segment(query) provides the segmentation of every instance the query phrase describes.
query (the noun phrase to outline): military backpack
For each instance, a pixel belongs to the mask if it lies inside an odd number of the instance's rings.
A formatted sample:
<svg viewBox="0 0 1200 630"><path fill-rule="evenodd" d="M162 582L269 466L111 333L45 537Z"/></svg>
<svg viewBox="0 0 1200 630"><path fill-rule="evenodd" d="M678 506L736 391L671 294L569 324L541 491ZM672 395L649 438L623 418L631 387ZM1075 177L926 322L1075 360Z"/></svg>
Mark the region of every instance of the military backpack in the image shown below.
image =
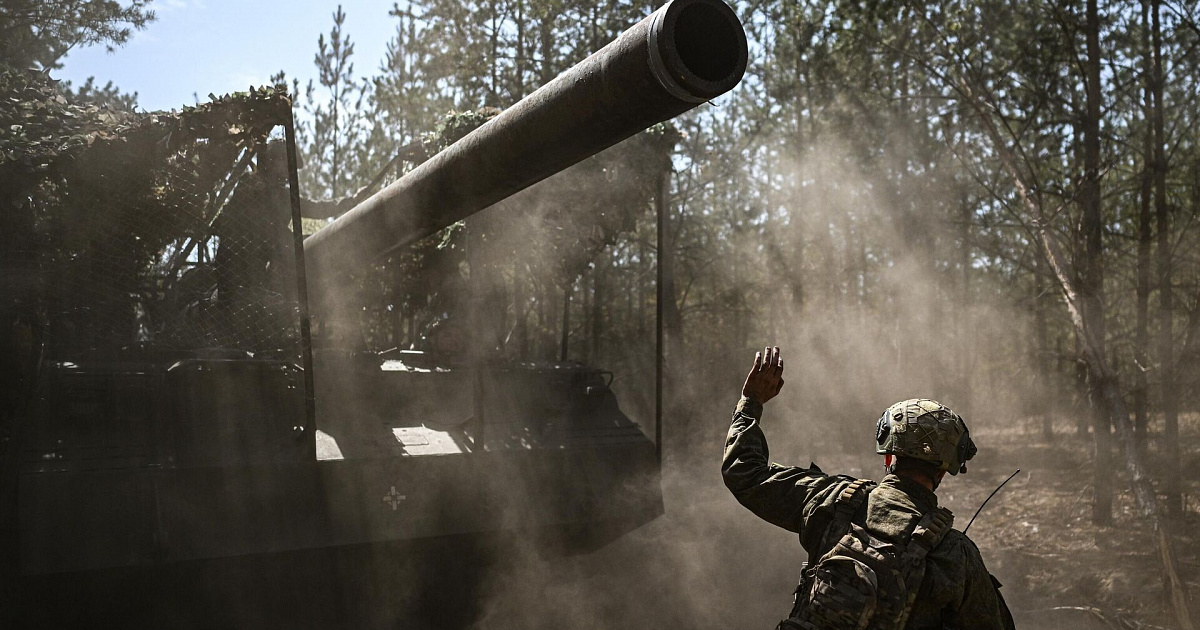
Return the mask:
<svg viewBox="0 0 1200 630"><path fill-rule="evenodd" d="M835 500L835 514L822 540L817 561L805 563L791 615L777 625L777 630L902 630L905 626L924 577L927 554L940 543L953 524L953 514L945 508L938 508L928 513L919 521L906 543L899 545L874 537L853 520L876 484L868 480L856 480L848 485Z"/></svg>

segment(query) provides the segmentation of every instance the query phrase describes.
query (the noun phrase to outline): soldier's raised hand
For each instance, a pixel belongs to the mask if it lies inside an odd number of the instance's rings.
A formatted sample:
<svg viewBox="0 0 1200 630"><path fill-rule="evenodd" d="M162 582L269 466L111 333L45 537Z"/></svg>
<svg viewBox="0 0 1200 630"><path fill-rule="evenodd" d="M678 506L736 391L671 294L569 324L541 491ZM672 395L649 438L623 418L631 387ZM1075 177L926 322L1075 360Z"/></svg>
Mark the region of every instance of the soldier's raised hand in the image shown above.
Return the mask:
<svg viewBox="0 0 1200 630"><path fill-rule="evenodd" d="M782 376L783 370L783 364L779 347L766 347L762 353L756 353L753 365L746 379L742 392L743 396L760 403L764 403L768 401L779 393L784 383Z"/></svg>

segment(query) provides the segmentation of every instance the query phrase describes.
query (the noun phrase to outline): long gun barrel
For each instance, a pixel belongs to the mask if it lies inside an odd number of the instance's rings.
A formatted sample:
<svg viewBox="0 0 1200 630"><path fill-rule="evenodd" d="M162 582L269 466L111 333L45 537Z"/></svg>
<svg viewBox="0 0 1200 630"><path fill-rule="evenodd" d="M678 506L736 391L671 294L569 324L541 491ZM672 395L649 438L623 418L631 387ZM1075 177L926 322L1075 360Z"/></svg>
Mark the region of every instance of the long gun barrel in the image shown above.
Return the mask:
<svg viewBox="0 0 1200 630"><path fill-rule="evenodd" d="M655 124L674 117L732 89L741 79L748 63L745 31L733 10L720 0L672 0L604 47L309 237L303 245L310 284L318 295L350 271L418 239L428 236Z"/></svg>

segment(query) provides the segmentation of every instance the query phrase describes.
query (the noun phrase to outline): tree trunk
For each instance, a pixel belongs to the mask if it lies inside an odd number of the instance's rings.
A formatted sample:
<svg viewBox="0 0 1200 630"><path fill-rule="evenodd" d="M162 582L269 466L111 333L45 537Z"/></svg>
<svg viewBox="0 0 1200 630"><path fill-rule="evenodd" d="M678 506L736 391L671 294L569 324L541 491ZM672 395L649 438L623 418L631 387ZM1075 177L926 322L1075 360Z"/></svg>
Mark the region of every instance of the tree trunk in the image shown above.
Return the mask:
<svg viewBox="0 0 1200 630"><path fill-rule="evenodd" d="M652 270L647 260L649 255L646 244L646 239L638 239L638 258L636 286L637 300L636 337L639 341L646 339L647 315L647 279Z"/></svg>
<svg viewBox="0 0 1200 630"><path fill-rule="evenodd" d="M574 285L574 280L568 282L563 291L563 305L561 321L561 334L559 348L559 361L567 361L569 354L569 341L570 325L571 301Z"/></svg>
<svg viewBox="0 0 1200 630"><path fill-rule="evenodd" d="M1151 289L1151 255L1153 242L1151 204L1154 167L1152 101L1152 66L1149 39L1149 3L1142 1L1142 16L1145 51L1145 84L1143 92L1143 110L1146 123L1143 146L1143 166L1139 199L1137 264L1136 275L1135 366L1135 386L1133 394L1134 408L1134 432L1139 448L1144 447L1148 418L1148 380L1146 371L1150 365L1149 355L1150 339L1148 327L1149 296Z"/></svg>
<svg viewBox="0 0 1200 630"><path fill-rule="evenodd" d="M1029 194L1029 189L1016 165L1016 159L996 127L991 111L978 100L969 84L961 82L959 87L982 122L986 132L992 139L1004 169L1011 176L1019 200L1038 218L1031 227L1031 233L1041 244L1044 256L1059 285L1088 370L1099 387L1105 409L1114 425L1122 445L1123 459L1139 513L1152 523L1158 536L1164 588L1168 592L1177 623L1181 630L1196 630L1191 620L1186 586L1179 578L1169 530L1166 529L1157 496L1145 472L1141 453L1134 443L1132 426L1121 395L1116 375L1108 365L1099 345L1095 343L1083 315L1074 277L1060 251L1056 240L1043 221L1041 209Z"/></svg>
<svg viewBox="0 0 1200 630"><path fill-rule="evenodd" d="M515 319L514 328L514 335L517 348L517 355L520 361L526 361L528 357L529 346L528 323L528 299L526 295L526 284L524 274L524 265L519 262L513 268L513 310Z"/></svg>
<svg viewBox="0 0 1200 630"><path fill-rule="evenodd" d="M731 298L733 332L734 336L734 347L739 350L746 348L747 332L744 325L745 319L743 308L743 295L737 291ZM731 262L732 286L737 287L742 287L740 256L735 256ZM733 232L736 238L738 231L735 225Z"/></svg>
<svg viewBox="0 0 1200 630"><path fill-rule="evenodd" d="M1060 282L1072 321L1080 335L1089 371L1102 398L1102 403L1116 428L1118 437L1123 447L1124 465L1129 476L1136 504L1142 517L1149 519L1154 524L1163 572L1163 585L1180 630L1196 630L1191 620L1186 585L1179 576L1170 532L1165 521L1154 489L1145 471L1141 452L1137 447L1128 413L1125 406L1116 375L1108 365L1100 349L1090 336L1078 305L1079 297L1071 283L1052 235L1042 227L1040 234L1047 257Z"/></svg>
<svg viewBox="0 0 1200 630"><path fill-rule="evenodd" d="M1084 239L1084 259L1080 269L1079 293L1082 302L1085 327L1091 337L1086 340L1093 345L1091 351L1097 353L1100 360L1106 360L1103 281L1104 277L1102 200L1100 182L1100 120L1101 114L1099 29L1098 0L1088 0L1086 22L1086 112L1082 122L1084 146L1084 175L1080 196L1083 207L1081 226ZM1093 413L1094 467L1094 498L1092 521L1098 525L1110 525L1112 521L1112 483L1111 428L1107 413ZM1103 395L1098 389L1107 386L1103 379L1092 379L1093 392Z"/></svg>
<svg viewBox="0 0 1200 630"><path fill-rule="evenodd" d="M1163 435L1166 503L1169 515L1174 519L1182 514L1182 496L1180 482L1180 456L1178 444L1178 399L1175 380L1176 369L1173 350L1172 236L1167 198L1163 98L1162 41L1159 0L1152 0L1153 76L1153 112L1155 171L1155 209L1157 233L1157 263L1159 298L1159 352L1161 403L1164 421Z"/></svg>
<svg viewBox="0 0 1200 630"><path fill-rule="evenodd" d="M845 301L848 311L856 311L862 302L859 293L859 280L857 266L857 229L854 223L854 217L848 212L843 214L841 224L843 235L841 282L845 292Z"/></svg>
<svg viewBox="0 0 1200 630"><path fill-rule="evenodd" d="M553 61L554 39L554 14L548 11L541 18L539 25L539 41L541 52L541 62L539 71L541 84L544 85L550 82L555 76Z"/></svg>
<svg viewBox="0 0 1200 630"><path fill-rule="evenodd" d="M559 339L555 336L558 332L558 322L560 311L558 304L559 293L551 281L544 281L539 284L539 294L540 298L538 303L539 323L539 355L542 359L552 361L559 356L560 350Z"/></svg>
<svg viewBox="0 0 1200 630"><path fill-rule="evenodd" d="M967 308L955 310L956 322L960 344L957 360L958 365L953 366L957 373L958 407L964 413L970 415L972 411L972 376L974 364L973 330L970 319L971 313ZM973 222L973 209L965 192L960 198L959 211L959 249L958 254L960 270L959 281L959 298L963 305L971 304L971 274L972 262L971 229Z"/></svg>
<svg viewBox="0 0 1200 630"><path fill-rule="evenodd" d="M490 74L490 79L488 93L485 99L485 104L494 107L500 107L498 79L499 69L499 42L500 22L498 6L498 2L493 1L487 5L491 13L489 21L491 26L491 32L489 40L490 52L489 58Z"/></svg>
<svg viewBox="0 0 1200 630"><path fill-rule="evenodd" d="M625 283L622 289L626 299L626 305L624 321L624 334L628 336L635 344L638 343L637 328L636 291L636 267L631 267L630 269L626 269L621 276ZM627 256L626 260L630 260Z"/></svg>
<svg viewBox="0 0 1200 630"><path fill-rule="evenodd" d="M1045 382L1051 373L1047 358L1049 354L1047 325L1045 309L1042 297L1045 290L1044 265L1043 258L1039 253L1033 256L1034 294L1032 304L1034 311L1035 341L1034 354L1034 363L1036 378L1041 382ZM1039 387L1038 411L1042 420L1042 432L1044 439L1048 442L1053 442L1053 420L1055 415L1048 407L1045 397L1047 392L1045 387Z"/></svg>
<svg viewBox="0 0 1200 630"><path fill-rule="evenodd" d="M605 298L604 285L606 278L607 260L608 252L602 251L600 255L600 260L593 272L593 293L591 306L590 343L591 347L589 355L590 361L593 365L598 365L601 361L600 355L601 351L601 344L604 333L604 302Z"/></svg>
<svg viewBox="0 0 1200 630"><path fill-rule="evenodd" d="M583 273L579 280L580 288L582 295L581 321L582 327L581 333L582 341L580 349L582 350L582 359L586 364L590 359L589 354L592 348L590 342L591 338L592 314L592 283L588 281L595 277L595 270L588 270Z"/></svg>
<svg viewBox="0 0 1200 630"><path fill-rule="evenodd" d="M594 3L591 9L590 32L590 52L595 52L600 49L600 45L598 29L598 8Z"/></svg>
<svg viewBox="0 0 1200 630"><path fill-rule="evenodd" d="M840 288L837 280L839 276L837 268L838 258L833 239L833 233L835 226L832 219L827 220L821 220L819 227L815 232L815 243L820 253L822 264L821 276L824 280L821 287L823 294L819 299L823 299L825 307L832 309L833 314L841 311L841 301ZM799 272L800 268L793 271Z"/></svg>
<svg viewBox="0 0 1200 630"><path fill-rule="evenodd" d="M405 326L407 322L406 311L401 290L403 278L399 266L394 259L389 259L387 264L392 273L391 324L391 344L394 348L402 349L405 337Z"/></svg>
<svg viewBox="0 0 1200 630"><path fill-rule="evenodd" d="M524 0L517 0L516 5L516 53L514 62L515 79L514 92L512 102L517 102L525 97L525 68L526 64L525 33Z"/></svg>
<svg viewBox="0 0 1200 630"><path fill-rule="evenodd" d="M674 240L670 227L670 200L671 172L665 168L661 174L655 197L656 212L662 217L660 228L663 232L658 239L663 244L658 254L657 263L662 269L662 325L665 338L665 354L673 360L678 360L677 352L682 339L682 318L676 298Z"/></svg>
<svg viewBox="0 0 1200 630"><path fill-rule="evenodd" d="M1084 357L1083 344L1077 330L1075 331L1074 340L1074 357L1076 396L1078 404L1074 405L1073 411L1076 422L1076 429L1077 437L1084 440L1087 436L1091 421L1092 396L1090 391L1088 370L1086 361Z"/></svg>
<svg viewBox="0 0 1200 630"><path fill-rule="evenodd" d="M862 217L858 217L856 221L857 227L857 241L858 265L861 276L861 280L859 286L859 299L860 315L865 313L867 306L869 293L870 289L868 281L868 261L865 230L866 228L866 222Z"/></svg>

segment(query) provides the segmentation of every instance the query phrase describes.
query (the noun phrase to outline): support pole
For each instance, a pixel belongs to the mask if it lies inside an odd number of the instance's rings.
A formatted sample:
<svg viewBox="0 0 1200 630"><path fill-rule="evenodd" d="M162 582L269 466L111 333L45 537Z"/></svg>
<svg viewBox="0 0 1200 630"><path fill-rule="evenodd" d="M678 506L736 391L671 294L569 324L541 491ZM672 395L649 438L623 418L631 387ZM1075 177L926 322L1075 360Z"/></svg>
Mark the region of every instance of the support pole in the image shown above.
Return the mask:
<svg viewBox="0 0 1200 630"><path fill-rule="evenodd" d="M656 222L656 271L655 370L655 446L656 456L661 465L663 435L662 428L663 406L664 362L663 304L665 299L663 253L665 249L666 213L666 187L668 171L664 170L655 198Z"/></svg>
<svg viewBox="0 0 1200 630"><path fill-rule="evenodd" d="M298 165L293 112L289 105L288 113L284 120L288 169L288 176L293 234L293 241L296 269L297 297L300 321L301 348L305 398L305 416L304 425L293 427L300 438L307 440L309 453L312 460L316 460L316 446L315 442L316 424L315 389L313 369L310 316L308 306L308 288L305 263L304 238L298 177Z"/></svg>

